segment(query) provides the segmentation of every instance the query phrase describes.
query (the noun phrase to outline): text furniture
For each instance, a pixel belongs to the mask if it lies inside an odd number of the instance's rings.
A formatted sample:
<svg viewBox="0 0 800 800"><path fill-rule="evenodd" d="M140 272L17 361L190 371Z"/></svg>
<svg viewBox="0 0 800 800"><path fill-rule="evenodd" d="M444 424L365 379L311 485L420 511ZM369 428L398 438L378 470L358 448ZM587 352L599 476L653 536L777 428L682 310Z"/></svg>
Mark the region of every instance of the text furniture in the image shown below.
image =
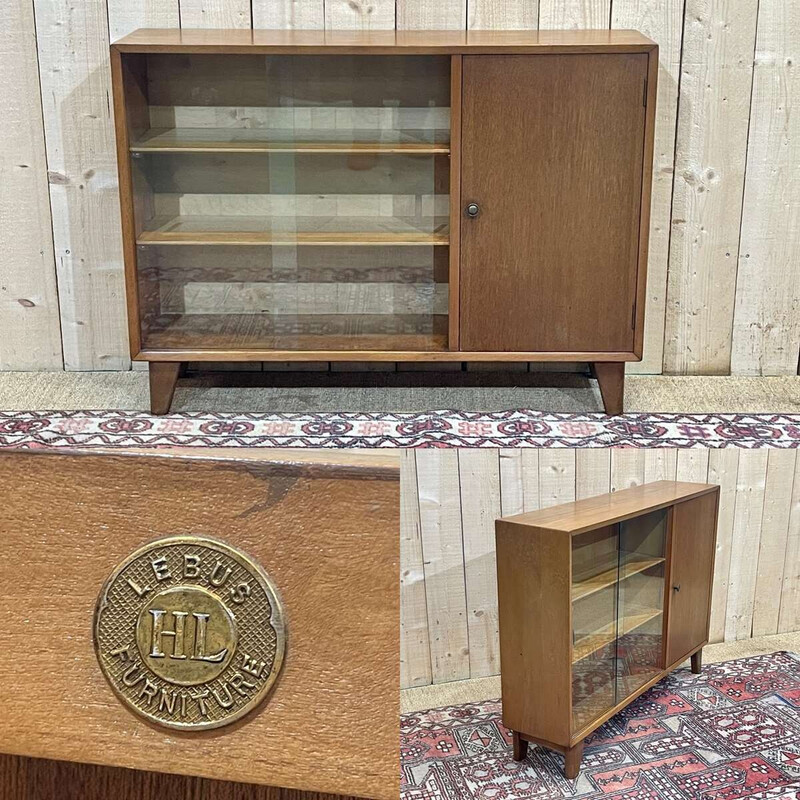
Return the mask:
<svg viewBox="0 0 800 800"><path fill-rule="evenodd" d="M690 656L693 672L700 672L701 649L708 639L719 486L661 481L554 507L499 519L496 526L503 721L513 734L515 760L525 759L529 741L564 753L566 778L575 778L579 770L585 737Z"/></svg>
<svg viewBox="0 0 800 800"><path fill-rule="evenodd" d="M181 368L188 362L471 362L588 362L599 383L607 413L621 413L625 364L642 356L658 49L655 43L635 31L283 31L137 30L111 46L131 357L149 362L152 412L167 413Z"/></svg>
<svg viewBox="0 0 800 800"><path fill-rule="evenodd" d="M391 455L279 450L270 453L192 456L124 454L3 453L0 457L0 480L8 498L0 527L4 556L0 563L0 613L5 621L0 630L0 752L16 756L2 760L4 780L11 774L14 800L50 797L114 798L173 797L182 800L227 800L245 796L260 800L321 800L329 794L395 800L398 795L399 679L399 460ZM101 588L115 567L144 544L173 536L215 538L243 551L267 572L281 600L287 634L283 666L268 698L234 725L208 730L174 730L148 722L120 701L101 672L93 645L93 617ZM183 658L176 650L176 625L164 623L162 641L168 657ZM153 589L161 572L131 575L137 595ZM19 756L75 762L68 767L46 761L20 760ZM235 787L234 781L282 789ZM174 774L144 777L136 770Z"/></svg>

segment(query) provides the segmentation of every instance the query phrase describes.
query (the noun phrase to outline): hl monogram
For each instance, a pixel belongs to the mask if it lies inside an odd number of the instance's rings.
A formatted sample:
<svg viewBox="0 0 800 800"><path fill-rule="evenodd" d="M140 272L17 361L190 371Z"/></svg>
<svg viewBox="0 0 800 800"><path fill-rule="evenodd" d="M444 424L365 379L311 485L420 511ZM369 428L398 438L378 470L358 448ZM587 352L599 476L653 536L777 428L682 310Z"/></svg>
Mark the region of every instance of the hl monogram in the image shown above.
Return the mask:
<svg viewBox="0 0 800 800"><path fill-rule="evenodd" d="M172 637L172 652L168 658L180 660L188 659L185 651L186 639L186 619L190 614L185 611L171 611L174 626L172 630L164 629L164 618L167 611L151 608L149 612L152 618L152 629L151 646L149 654L150 658L165 658L166 654L162 651L163 637ZM188 658L192 660L216 663L223 661L229 649L224 648L215 655L205 655L207 628L210 615L205 613L193 612L192 616L195 621L195 626L192 653Z"/></svg>

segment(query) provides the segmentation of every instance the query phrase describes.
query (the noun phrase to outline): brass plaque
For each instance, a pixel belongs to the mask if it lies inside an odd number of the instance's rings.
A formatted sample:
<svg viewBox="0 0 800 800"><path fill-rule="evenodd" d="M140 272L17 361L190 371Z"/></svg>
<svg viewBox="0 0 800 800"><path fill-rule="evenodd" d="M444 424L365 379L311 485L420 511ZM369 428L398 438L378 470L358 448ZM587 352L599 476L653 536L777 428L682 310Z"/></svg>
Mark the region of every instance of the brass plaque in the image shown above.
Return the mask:
<svg viewBox="0 0 800 800"><path fill-rule="evenodd" d="M264 700L279 674L284 655L286 635L280 598L264 570L239 550L217 540L196 536L177 536L154 541L131 554L108 578L99 596L94 621L95 648L102 671L116 694L126 705L150 721L171 728L197 730L220 727L241 718Z"/></svg>

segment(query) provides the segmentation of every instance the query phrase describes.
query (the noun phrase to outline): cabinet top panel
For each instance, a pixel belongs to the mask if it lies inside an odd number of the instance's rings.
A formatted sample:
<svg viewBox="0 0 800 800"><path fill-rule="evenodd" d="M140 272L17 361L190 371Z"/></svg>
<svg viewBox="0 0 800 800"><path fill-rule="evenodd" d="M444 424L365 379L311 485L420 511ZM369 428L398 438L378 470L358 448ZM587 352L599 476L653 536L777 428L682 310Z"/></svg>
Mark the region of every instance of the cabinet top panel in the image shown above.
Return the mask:
<svg viewBox="0 0 800 800"><path fill-rule="evenodd" d="M140 29L114 42L112 48L122 52L313 54L327 53L356 54L423 54L490 53L521 54L528 53L649 52L658 46L651 40L634 30L518 30L424 31L266 30L232 29Z"/></svg>
<svg viewBox="0 0 800 800"><path fill-rule="evenodd" d="M566 533L575 534L621 521L645 513L667 507L679 502L717 491L720 487L711 484L665 481L658 481L574 502L503 518L503 522Z"/></svg>

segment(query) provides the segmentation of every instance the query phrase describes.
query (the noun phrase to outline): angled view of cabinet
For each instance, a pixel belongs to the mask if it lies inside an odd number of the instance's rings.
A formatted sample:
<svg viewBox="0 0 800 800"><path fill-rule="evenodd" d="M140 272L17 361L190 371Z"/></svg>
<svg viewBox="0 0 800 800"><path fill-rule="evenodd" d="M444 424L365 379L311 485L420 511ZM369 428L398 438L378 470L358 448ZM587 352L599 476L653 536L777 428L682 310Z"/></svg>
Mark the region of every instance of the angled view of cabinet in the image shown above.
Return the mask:
<svg viewBox="0 0 800 800"><path fill-rule="evenodd" d="M662 481L498 520L496 528L503 722L513 733L515 759L525 759L529 742L565 753L565 776L573 780L579 771L585 737L689 657L693 672L700 672L702 647L707 643L716 535L719 486Z"/></svg>
<svg viewBox="0 0 800 800"><path fill-rule="evenodd" d="M182 366L189 362L262 361L587 362L598 379L607 413L621 413L625 362L641 359L658 52L655 43L633 31L389 31L381 32L140 30L114 43L111 48L131 350L132 358L150 362L152 412L167 412Z"/></svg>

